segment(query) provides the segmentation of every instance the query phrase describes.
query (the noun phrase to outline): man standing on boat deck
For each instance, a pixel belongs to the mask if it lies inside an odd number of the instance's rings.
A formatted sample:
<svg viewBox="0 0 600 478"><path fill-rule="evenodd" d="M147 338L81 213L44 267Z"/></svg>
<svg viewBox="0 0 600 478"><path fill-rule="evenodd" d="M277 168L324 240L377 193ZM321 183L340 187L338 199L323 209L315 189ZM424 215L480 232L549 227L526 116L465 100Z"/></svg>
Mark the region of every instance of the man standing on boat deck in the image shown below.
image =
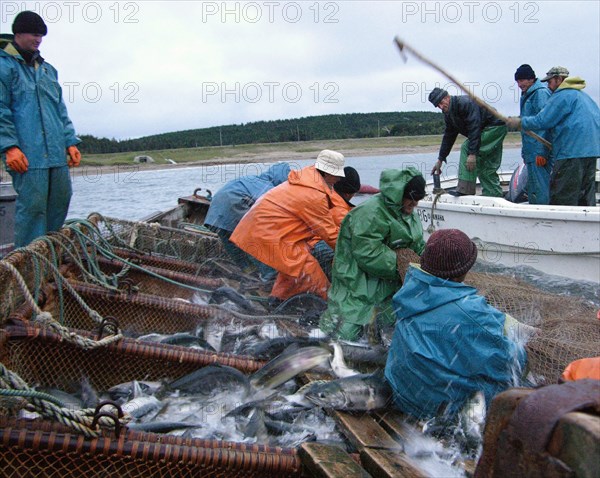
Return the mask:
<svg viewBox="0 0 600 478"><path fill-rule="evenodd" d="M436 87L430 93L429 100L434 106L440 108L444 114L445 124L445 130L439 152L437 161L432 170L432 174L441 174L442 163L446 161L459 133L467 137L461 148L457 190L449 193L456 196L476 194L476 180L479 176L483 196L502 197L503 195L497 171L501 164L503 142L507 132L506 124L495 117L487 110L482 108L467 96L450 96L447 91Z"/></svg>
<svg viewBox="0 0 600 478"><path fill-rule="evenodd" d="M600 109L590 96L582 91L585 87L585 81L579 77L569 77L569 72L565 67L558 66L550 69L541 81L548 83L548 87L553 93L544 108L534 116L525 116L521 118L508 118L508 125L512 128L528 130L548 130L552 135L552 153L555 159L550 181L550 205L591 206L596 205L595 192L595 175L597 158L600 157Z"/></svg>
<svg viewBox="0 0 600 478"><path fill-rule="evenodd" d="M550 175L552 170L553 160L549 149L537 140L522 132L522 148L521 155L526 166L528 175L527 188L528 200L530 204L549 204L550 198ZM516 71L514 77L517 84L522 93L520 100L520 117L534 116L541 111L551 96L551 91L537 78L533 69L527 64L523 64ZM538 131L533 132L551 142L549 131Z"/></svg>
<svg viewBox="0 0 600 478"><path fill-rule="evenodd" d="M290 172L288 180L264 194L245 215L235 229L230 240L240 248L260 261L276 269L279 273L271 292L271 303L285 300L295 295L308 292L325 299L330 283L317 260L311 255L309 241L315 237L324 240L331 248L335 249L339 227L335 224L331 210L333 203L333 186L344 174L344 156L336 151L324 150L319 153L314 165Z"/></svg>
<svg viewBox="0 0 600 478"><path fill-rule="evenodd" d="M76 136L63 99L56 69L42 58L38 48L47 32L47 26L39 15L31 11L23 11L16 16L12 26L13 36L5 35L0 40L0 150L17 193L15 223L15 247L22 247L48 232L60 229L66 217L72 193L69 166L79 166L81 156L76 146L81 141Z"/></svg>

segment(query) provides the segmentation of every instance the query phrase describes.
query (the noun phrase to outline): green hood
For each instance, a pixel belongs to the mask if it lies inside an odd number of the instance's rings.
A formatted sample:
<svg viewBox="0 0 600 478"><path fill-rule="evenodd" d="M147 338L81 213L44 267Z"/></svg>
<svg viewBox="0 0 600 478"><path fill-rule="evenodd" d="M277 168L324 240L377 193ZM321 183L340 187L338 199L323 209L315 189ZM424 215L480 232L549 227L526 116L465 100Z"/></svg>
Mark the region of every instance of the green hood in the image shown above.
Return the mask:
<svg viewBox="0 0 600 478"><path fill-rule="evenodd" d="M576 76L577 77L568 77L561 83L557 89L557 91L563 89L570 89L583 90L586 85L585 81L581 78Z"/></svg>
<svg viewBox="0 0 600 478"><path fill-rule="evenodd" d="M405 188L407 184L413 177L422 175L416 168L409 167L409 168L402 170L394 169L384 170L381 174L379 187L385 202L386 206L396 213L398 218L401 213L402 202Z"/></svg>

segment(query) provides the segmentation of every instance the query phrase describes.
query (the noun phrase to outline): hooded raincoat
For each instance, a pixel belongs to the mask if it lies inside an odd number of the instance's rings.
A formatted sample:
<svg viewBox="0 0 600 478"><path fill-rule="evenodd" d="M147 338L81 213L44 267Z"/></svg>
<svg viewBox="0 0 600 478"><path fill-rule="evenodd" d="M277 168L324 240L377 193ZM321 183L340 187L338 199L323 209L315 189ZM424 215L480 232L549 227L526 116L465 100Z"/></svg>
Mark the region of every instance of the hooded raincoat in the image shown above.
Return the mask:
<svg viewBox="0 0 600 478"><path fill-rule="evenodd" d="M522 147L521 155L526 166L528 175L527 186L528 199L530 204L549 204L550 189L549 185L553 162L553 157L548 149L542 143L528 135L521 131ZM542 110L551 96L551 91L538 79L537 79L520 98L520 113L521 117L528 116L534 116ZM532 131L552 143L549 131L536 130ZM547 161L544 166L537 166L536 161L537 156L545 157Z"/></svg>
<svg viewBox="0 0 600 478"><path fill-rule="evenodd" d="M578 77L566 78L563 82L551 96L544 108L535 116L522 116L522 130L551 130L553 151L556 161L573 158L600 157L600 109L590 96L582 91L585 87L585 81Z"/></svg>
<svg viewBox="0 0 600 478"><path fill-rule="evenodd" d="M311 292L325 298L329 282L317 261L310 253L309 241L314 237L324 240L330 247L335 248L338 230L331 213L333 191L313 165L299 170L291 171L286 182L272 189L262 196L246 214L235 229L231 237L231 241L258 260L276 269L279 273L271 293L274 298L285 299L300 293Z"/></svg>
<svg viewBox="0 0 600 478"><path fill-rule="evenodd" d="M336 335L343 339L353 340L359 335L363 326L370 322L375 312L381 312L388 322L394 320L390 299L402 284L397 268L396 248L410 248L420 255L425 247L421 222L416 213L405 215L401 210L405 186L414 177L421 174L416 169L410 168L405 170L386 170L382 172L380 180L380 193L352 209L346 216L342 223L336 249L332 274L332 284L328 296L328 307L321 318L320 327L323 331Z"/></svg>
<svg viewBox="0 0 600 478"><path fill-rule="evenodd" d="M514 377L519 376L525 361L524 350L503 335L505 315L488 304L484 297L477 295L476 289L466 284L440 278L423 271L419 267L410 266L403 287L394 295L393 302L397 320L385 368L385 376L393 389L395 403L404 412L419 418L431 418L442 410L453 416L476 391L483 391L488 405L495 395L514 384Z"/></svg>
<svg viewBox="0 0 600 478"><path fill-rule="evenodd" d="M552 135L552 153L556 162L550 180L550 204L561 205L586 205L591 206L595 204L595 180L596 158L600 157L600 109L590 96L582 91L585 87L585 81L578 77L570 77L565 79L552 95L543 109L536 116L526 116L522 118L522 129L527 130L549 130Z"/></svg>
<svg viewBox="0 0 600 478"><path fill-rule="evenodd" d="M67 214L72 192L66 157L66 148L79 143L65 105L56 69L40 57L32 65L28 65L12 43L13 35L4 35L0 41L0 152L5 153L10 147L19 147L29 161L28 171L21 174L10 171L17 194L15 222L15 243L17 247L23 246L47 232L58 230L63 224Z"/></svg>

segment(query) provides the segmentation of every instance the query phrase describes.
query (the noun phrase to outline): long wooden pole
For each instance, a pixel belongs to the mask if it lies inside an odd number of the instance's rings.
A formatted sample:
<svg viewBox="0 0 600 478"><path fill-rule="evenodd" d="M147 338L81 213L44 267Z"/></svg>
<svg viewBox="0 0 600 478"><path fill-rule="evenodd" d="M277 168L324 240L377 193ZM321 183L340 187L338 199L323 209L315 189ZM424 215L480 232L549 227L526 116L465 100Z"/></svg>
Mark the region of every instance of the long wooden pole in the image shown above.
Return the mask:
<svg viewBox="0 0 600 478"><path fill-rule="evenodd" d="M507 118L472 92L456 78L434 62L428 59L422 55L413 48L407 44L398 37L396 37L395 41L400 50L401 54L406 62L405 51L408 51L418 59L427 64L439 72L460 88L464 92L476 103L481 107L485 109L498 119L502 121L506 122ZM535 133L531 131L524 131L524 133L532 137L551 150L552 146L550 142Z"/></svg>

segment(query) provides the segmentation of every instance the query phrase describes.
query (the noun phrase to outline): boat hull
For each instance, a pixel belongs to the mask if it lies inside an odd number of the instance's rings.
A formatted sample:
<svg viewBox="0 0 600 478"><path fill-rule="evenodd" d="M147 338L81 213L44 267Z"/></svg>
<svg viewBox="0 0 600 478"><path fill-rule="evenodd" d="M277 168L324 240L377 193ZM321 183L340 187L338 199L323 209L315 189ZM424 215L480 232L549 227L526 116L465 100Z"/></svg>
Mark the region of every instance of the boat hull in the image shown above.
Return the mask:
<svg viewBox="0 0 600 478"><path fill-rule="evenodd" d="M478 196L455 197L447 194L440 195L434 205L434 196L430 194L418 204L416 211L422 223L426 239L434 230L454 228L464 231L478 246L480 259L506 266L529 266L546 273L600 283L600 207L543 206L512 203L503 199Z"/></svg>

